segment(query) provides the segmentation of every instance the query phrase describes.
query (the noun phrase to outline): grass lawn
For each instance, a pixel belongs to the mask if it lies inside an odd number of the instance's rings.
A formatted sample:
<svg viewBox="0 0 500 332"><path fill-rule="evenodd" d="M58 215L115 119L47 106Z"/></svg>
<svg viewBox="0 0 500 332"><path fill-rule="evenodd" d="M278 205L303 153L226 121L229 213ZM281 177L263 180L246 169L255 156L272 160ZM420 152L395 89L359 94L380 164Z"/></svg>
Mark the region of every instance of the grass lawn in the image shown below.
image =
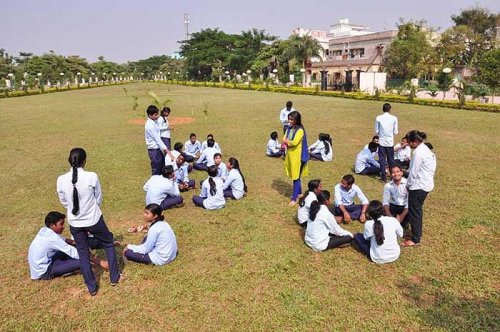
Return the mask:
<svg viewBox="0 0 500 332"><path fill-rule="evenodd" d="M426 131L438 160L435 190L428 196L424 208L424 234L421 247L405 249L397 262L383 266L374 265L351 247L316 254L303 244L303 233L294 220L296 209L287 206L292 182L284 175L283 161L264 157L269 132L281 129L277 114L289 98L302 114L310 145L321 131L330 133L334 140L334 161L330 163L310 162L310 177L303 179L303 189L309 179L320 178L330 192L344 174L350 173L356 154L372 137L374 117L381 113L382 103L378 102L210 88L198 88L144 83L127 86L129 94L139 95L139 110L133 111L131 97L126 97L121 86L0 100L0 231L2 267L0 271L1 330L284 330L319 330L492 331L500 329L499 232L496 209L500 204L500 167L499 114L393 104L393 112L399 119L401 135L412 128ZM66 159L70 149L77 146L85 148L88 156L87 169L99 174L104 194L103 211L105 220L117 239L125 243L139 243L142 235L127 234L127 227L141 222L145 195L141 188L151 173L144 142L144 126L128 122L142 117L150 99L145 93L149 88L163 98L171 98L172 117L194 117L194 123L177 125L172 142L185 142L192 131L201 139L212 132L222 148L224 161L231 156L238 158L249 188L249 194L241 201L228 203L224 210L210 212L194 207L191 201L192 191L184 194L186 207L165 212L167 219L177 235L180 255L172 264L158 268L129 263L122 268L127 278L116 287L110 287L108 273L99 274L101 287L98 296L90 298L80 275L43 282L30 281L26 258L28 247L50 209L64 212L55 193L56 177L70 169ZM356 182L370 199L382 199L382 185L375 178L356 176ZM356 222L344 227L352 232L362 231L362 224ZM196 171L190 175L198 182L207 176ZM204 103L208 103L208 118L203 113Z"/></svg>

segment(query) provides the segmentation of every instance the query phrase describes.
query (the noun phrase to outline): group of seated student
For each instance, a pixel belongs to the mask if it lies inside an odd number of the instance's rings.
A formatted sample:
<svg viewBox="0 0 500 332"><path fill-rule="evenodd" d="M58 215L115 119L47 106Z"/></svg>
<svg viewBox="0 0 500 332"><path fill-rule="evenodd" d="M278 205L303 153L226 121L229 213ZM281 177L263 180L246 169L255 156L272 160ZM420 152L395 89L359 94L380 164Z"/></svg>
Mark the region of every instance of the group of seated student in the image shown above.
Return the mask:
<svg viewBox="0 0 500 332"><path fill-rule="evenodd" d="M332 140L329 134L324 133L320 133L317 141L308 147L309 154L312 160L327 161L332 161L333 157L333 149Z"/></svg>
<svg viewBox="0 0 500 332"><path fill-rule="evenodd" d="M308 190L300 200L297 215L299 225L305 229L304 241L312 250L319 251L350 245L353 241L364 254L372 261L379 264L393 262L399 258L400 250L397 239L403 236L403 228L408 222L408 192L406 188L406 181L402 176L402 168L396 164L391 170L392 180L384 186L382 202L375 200L369 201L360 188L355 183L355 178L350 174L343 176L340 183L334 187L334 198L332 203L330 192L323 189L323 185L320 179L314 179L308 182ZM339 226L343 223L348 224L353 220L358 220L364 224L364 232L355 235ZM354 204L355 197L359 200L361 204Z"/></svg>
<svg viewBox="0 0 500 332"><path fill-rule="evenodd" d="M216 143L212 136L206 140L208 141L202 143L202 148L199 157L194 161L193 168L197 170L207 171L209 167L215 164L214 155L217 153L221 153L220 147Z"/></svg>

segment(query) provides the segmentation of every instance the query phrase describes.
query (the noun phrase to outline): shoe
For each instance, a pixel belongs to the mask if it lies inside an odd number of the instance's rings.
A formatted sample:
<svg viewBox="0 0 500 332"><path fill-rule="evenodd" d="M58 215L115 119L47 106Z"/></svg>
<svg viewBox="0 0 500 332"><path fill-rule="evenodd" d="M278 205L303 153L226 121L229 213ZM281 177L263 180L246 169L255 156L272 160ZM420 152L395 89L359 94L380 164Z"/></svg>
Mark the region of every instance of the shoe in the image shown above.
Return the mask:
<svg viewBox="0 0 500 332"><path fill-rule="evenodd" d="M120 274L118 280L115 282L110 282L111 287L112 286L116 286L123 278L123 274Z"/></svg>

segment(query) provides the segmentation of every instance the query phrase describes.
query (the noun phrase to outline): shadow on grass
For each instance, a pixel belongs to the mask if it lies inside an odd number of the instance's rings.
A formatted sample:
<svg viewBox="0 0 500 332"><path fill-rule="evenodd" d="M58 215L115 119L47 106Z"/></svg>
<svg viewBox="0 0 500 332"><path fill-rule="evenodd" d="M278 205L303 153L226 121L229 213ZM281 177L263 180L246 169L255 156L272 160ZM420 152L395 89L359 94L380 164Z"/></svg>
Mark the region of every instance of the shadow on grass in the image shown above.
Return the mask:
<svg viewBox="0 0 500 332"><path fill-rule="evenodd" d="M500 331L500 307L497 302L492 298L487 299L467 297L461 297L446 291L444 282L434 279L428 278L426 279L419 279L409 280L399 285L403 292L404 296L414 303L423 324L436 329L447 331Z"/></svg>
<svg viewBox="0 0 500 332"><path fill-rule="evenodd" d="M291 197L293 189L291 183L285 182L283 180L279 179L275 179L272 183L272 188L282 195L288 198Z"/></svg>

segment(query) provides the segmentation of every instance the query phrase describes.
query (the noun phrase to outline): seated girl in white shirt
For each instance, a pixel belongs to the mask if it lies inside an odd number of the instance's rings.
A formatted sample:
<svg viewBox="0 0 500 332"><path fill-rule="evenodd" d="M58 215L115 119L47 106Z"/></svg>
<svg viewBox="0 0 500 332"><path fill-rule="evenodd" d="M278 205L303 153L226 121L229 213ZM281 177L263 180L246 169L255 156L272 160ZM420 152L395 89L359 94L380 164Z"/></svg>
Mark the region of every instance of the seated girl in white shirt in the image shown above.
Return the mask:
<svg viewBox="0 0 500 332"><path fill-rule="evenodd" d="M383 216L383 209L382 202L373 199L369 204L367 212L370 219L365 224L363 234L357 233L354 237L354 241L361 251L370 259L374 262L380 264L396 261L400 255L400 248L397 239L403 236L403 229L397 219L392 217Z"/></svg>
<svg viewBox="0 0 500 332"><path fill-rule="evenodd" d="M278 133L275 131L270 134L270 138L267 144L266 156L271 157L282 157L285 151L281 149L281 145L278 140Z"/></svg>
<svg viewBox="0 0 500 332"><path fill-rule="evenodd" d="M144 220L148 225L148 232L140 245L134 245L128 244L123 253L126 258L132 261L146 264L163 265L169 263L175 259L178 251L175 233L170 226L164 219L160 205L152 203L146 206L144 212Z"/></svg>
<svg viewBox="0 0 500 332"><path fill-rule="evenodd" d="M180 207L184 205L182 196L180 194L179 188L176 181L173 165L163 166L161 171L161 175L153 175L145 184L143 188L146 193L146 204L154 203L160 205L163 210L175 207Z"/></svg>
<svg viewBox="0 0 500 332"><path fill-rule="evenodd" d="M317 141L309 147L309 153L311 158L322 161L332 161L333 157L332 141L329 134L320 133Z"/></svg>
<svg viewBox="0 0 500 332"><path fill-rule="evenodd" d="M309 217L310 207L313 201L317 200L317 194L323 191L323 186L320 179L313 179L308 182L308 191L300 198L299 203L299 207L297 215L298 222L301 227L305 229L307 226L307 221Z"/></svg>
<svg viewBox="0 0 500 332"><path fill-rule="evenodd" d="M218 172L217 177L221 178L224 182L225 181L228 175L228 170L226 164L222 162L222 155L219 153L215 153L214 156L214 162L215 164L218 168Z"/></svg>
<svg viewBox="0 0 500 332"><path fill-rule="evenodd" d="M226 179L223 185L223 191L224 197L235 199L240 199L244 196L247 191L247 188L244 177L240 169L238 160L236 158L230 157L226 165L229 172Z"/></svg>
<svg viewBox="0 0 500 332"><path fill-rule="evenodd" d="M337 223L334 217L327 206L330 205L330 191L325 190L317 194L317 199L311 203L309 218L307 222L308 223L305 234L305 243L312 249L316 251L321 251L347 245L351 243L353 237L352 233L341 228Z"/></svg>
<svg viewBox="0 0 500 332"><path fill-rule="evenodd" d="M199 196L194 195L192 199L195 205L209 210L222 209L225 205L225 201L223 191L223 181L217 177L218 170L217 166L213 165L208 168L208 175L209 177L202 182L201 191Z"/></svg>

